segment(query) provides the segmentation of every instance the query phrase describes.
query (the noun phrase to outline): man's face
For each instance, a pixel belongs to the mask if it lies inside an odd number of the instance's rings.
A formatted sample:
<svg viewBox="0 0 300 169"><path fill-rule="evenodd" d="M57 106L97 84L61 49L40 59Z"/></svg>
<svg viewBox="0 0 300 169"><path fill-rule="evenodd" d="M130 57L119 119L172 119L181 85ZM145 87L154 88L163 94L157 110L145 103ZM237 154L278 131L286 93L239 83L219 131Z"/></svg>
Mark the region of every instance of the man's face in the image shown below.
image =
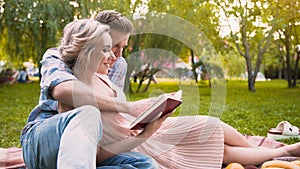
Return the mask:
<svg viewBox="0 0 300 169"><path fill-rule="evenodd" d="M112 39L112 49L111 49L114 54L116 57L117 60L120 57L122 57L122 53L124 48L128 45L129 33L127 33L117 30L113 29L110 31L110 35ZM113 65L116 60L114 60L111 65L112 67Z"/></svg>

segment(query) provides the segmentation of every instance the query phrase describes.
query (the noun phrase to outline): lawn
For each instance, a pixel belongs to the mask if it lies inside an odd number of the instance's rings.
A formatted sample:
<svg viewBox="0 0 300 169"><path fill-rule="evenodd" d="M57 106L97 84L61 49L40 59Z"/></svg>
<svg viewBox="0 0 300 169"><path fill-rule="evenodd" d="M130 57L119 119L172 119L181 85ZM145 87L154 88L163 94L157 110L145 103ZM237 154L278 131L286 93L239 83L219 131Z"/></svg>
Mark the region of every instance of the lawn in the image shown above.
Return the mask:
<svg viewBox="0 0 300 169"><path fill-rule="evenodd" d="M286 81L280 80L273 80L264 82L257 82L256 87L257 91L255 93L247 91L247 82L243 81L228 81L224 89L219 90L215 87L211 88L205 83L196 84L190 81L162 81L158 84L152 84L147 92L142 94L134 94L129 95L128 99L133 100L150 97L166 92L172 92L178 90L179 88L183 90L183 98L184 102L181 107L177 109L175 115L194 115L198 114L207 115L214 111L217 104L221 113L215 115L225 122L231 125L244 134L266 136L267 130L271 127L275 127L280 121L285 120L289 121L294 125L300 127L300 88L288 89ZM25 124L30 110L38 103L39 91L39 86L38 82L28 84L0 85L0 122L1 126L0 139L0 147L11 147L13 146L20 147L19 139L20 131ZM216 102L212 94L218 96L219 92L226 92L226 98L221 98L221 102ZM292 143L300 140L288 140L284 142ZM133 89L137 85L133 84Z"/></svg>

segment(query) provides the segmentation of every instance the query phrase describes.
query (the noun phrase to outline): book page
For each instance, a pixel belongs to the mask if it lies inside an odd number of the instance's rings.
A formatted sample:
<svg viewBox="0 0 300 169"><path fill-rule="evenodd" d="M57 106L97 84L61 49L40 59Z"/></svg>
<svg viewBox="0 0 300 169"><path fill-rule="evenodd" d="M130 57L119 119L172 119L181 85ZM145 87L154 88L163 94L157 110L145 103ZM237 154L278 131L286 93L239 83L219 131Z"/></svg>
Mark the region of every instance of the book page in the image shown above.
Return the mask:
<svg viewBox="0 0 300 169"><path fill-rule="evenodd" d="M176 108L180 105L182 101L181 99L182 95L182 91L180 89L179 91L173 94L166 94L159 96L160 98L151 106L134 121L130 126L131 129L142 129L146 124L155 120L162 116L164 114L172 112Z"/></svg>

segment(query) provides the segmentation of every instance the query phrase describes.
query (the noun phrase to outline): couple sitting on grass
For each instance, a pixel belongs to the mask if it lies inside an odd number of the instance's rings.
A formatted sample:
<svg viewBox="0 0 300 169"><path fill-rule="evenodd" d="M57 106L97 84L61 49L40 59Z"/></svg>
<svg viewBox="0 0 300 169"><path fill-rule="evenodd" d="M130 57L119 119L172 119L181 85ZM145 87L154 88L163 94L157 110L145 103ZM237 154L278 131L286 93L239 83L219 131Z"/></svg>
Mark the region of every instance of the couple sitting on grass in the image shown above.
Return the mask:
<svg viewBox="0 0 300 169"><path fill-rule="evenodd" d="M66 25L60 45L57 49L49 49L45 54L42 61L41 95L39 104L30 114L27 123L22 132L21 139L24 161L27 168L90 168L206 168L221 168L223 164L228 164L232 162L237 162L244 165L258 165L275 157L286 156L300 156L300 143L274 148L264 148L251 144L245 137L230 126L213 117L205 116L186 116L170 117L170 113L146 125L145 130L132 130L128 127L134 119L154 102L157 98L151 98L133 102L128 102L122 90L113 83L108 76L109 70L120 55L123 48L127 43L132 27L130 21L115 11L104 11L99 13L95 20L82 19L74 21ZM114 72L119 72L116 65Z"/></svg>

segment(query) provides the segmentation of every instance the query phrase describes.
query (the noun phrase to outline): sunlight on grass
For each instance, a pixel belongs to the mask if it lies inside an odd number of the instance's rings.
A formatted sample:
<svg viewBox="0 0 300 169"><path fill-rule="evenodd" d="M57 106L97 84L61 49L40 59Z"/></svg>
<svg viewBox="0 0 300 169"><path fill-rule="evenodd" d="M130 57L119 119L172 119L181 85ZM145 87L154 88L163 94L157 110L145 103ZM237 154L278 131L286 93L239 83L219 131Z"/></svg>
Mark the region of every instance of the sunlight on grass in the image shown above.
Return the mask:
<svg viewBox="0 0 300 169"><path fill-rule="evenodd" d="M227 81L226 102L224 110L220 119L231 125L244 134L266 136L267 130L271 127L275 127L281 121L286 120L296 126L300 127L300 88L288 89L285 81L281 80L271 80L273 81L259 82L256 83L256 93L248 92L247 86L247 82L243 81ZM15 146L20 147L19 138L21 130L25 124L29 113L34 106L38 103L39 91L39 85L37 81L31 84L0 85L0 121L1 125L0 140L0 147L10 147ZM128 97L131 101L155 96L159 94L173 92L179 89L183 89L183 103L176 111L174 116L181 115L197 115L195 114L207 115L211 105L211 89L206 81L196 84L192 81L168 81L164 80L157 84L151 84L147 92L136 94L130 94ZM283 142L290 143L300 141L295 139L293 140L286 140ZM132 84L132 86L135 90L137 84Z"/></svg>

